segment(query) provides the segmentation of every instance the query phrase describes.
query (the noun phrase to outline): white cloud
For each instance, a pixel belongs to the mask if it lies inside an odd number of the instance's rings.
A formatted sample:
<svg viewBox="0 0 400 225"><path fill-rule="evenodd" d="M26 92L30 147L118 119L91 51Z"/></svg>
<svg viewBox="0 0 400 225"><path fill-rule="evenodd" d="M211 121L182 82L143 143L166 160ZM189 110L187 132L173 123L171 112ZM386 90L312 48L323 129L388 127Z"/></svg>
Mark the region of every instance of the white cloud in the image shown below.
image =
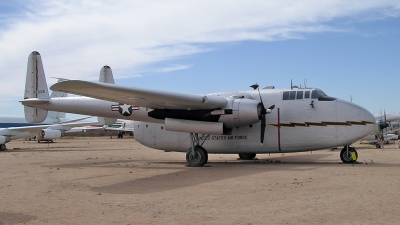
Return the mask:
<svg viewBox="0 0 400 225"><path fill-rule="evenodd" d="M372 15L381 18L399 16L400 2L396 1L369 0L359 1L332 0L328 1L311 0L301 1L250 1L223 1L219 0L183 1L172 0L166 1L50 1L35 0L29 3L23 2L26 8L16 13L14 17L1 17L0 44L1 53L0 68L4 75L2 83L19 83L15 86L5 85L0 92L4 96L20 96L23 90L24 77L28 55L32 51L39 51L42 56L47 76L63 77L73 79L95 80L102 65L112 66L116 78L123 78L135 76L147 65L212 50L207 44L248 40L270 41L297 38L302 38L305 33L343 31L343 28L329 25L332 20L349 18L370 19ZM157 69L158 72L165 72L174 69L186 69L190 65L167 65L166 68ZM56 82L49 80L50 84Z"/></svg>

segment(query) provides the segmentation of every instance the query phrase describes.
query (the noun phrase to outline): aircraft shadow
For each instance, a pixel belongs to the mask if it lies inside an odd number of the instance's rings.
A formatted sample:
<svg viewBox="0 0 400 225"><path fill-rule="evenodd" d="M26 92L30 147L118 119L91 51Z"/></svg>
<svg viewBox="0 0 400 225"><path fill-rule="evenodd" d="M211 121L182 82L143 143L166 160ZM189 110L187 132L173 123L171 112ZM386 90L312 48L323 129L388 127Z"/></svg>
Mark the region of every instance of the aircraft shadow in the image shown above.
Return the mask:
<svg viewBox="0 0 400 225"><path fill-rule="evenodd" d="M314 162L331 154L320 154L318 155L310 155L309 161L305 162L292 162L284 163L281 156L275 158L277 160L254 160L244 161L240 160L228 161L222 161L214 160L209 162L210 166L211 167L193 168L186 167L180 170L163 174L143 178L135 179L124 182L98 187L94 187L90 188L91 191L100 193L119 194L148 194L178 189L183 187L196 186L223 180L249 176L261 173L266 173L274 171L299 170L302 171L316 169L314 168L307 167L307 165L330 166L342 166L340 162ZM184 165L184 162L150 162L151 165L157 165L153 167L148 167L144 169L171 169L171 167L159 167L163 164L167 165L176 164ZM298 165L305 165L303 168Z"/></svg>

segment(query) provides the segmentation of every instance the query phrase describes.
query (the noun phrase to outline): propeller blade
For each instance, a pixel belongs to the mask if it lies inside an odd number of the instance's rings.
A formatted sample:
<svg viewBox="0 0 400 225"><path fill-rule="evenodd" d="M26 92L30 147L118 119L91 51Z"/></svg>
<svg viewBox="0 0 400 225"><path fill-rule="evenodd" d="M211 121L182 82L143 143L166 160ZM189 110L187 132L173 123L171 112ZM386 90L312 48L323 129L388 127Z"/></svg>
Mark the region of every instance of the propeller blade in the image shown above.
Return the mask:
<svg viewBox="0 0 400 225"><path fill-rule="evenodd" d="M259 94L260 100L260 106L261 108L259 118L261 123L260 138L260 145L263 146L265 132L266 126L266 114L271 113L271 112L275 107L275 105L270 106L267 110L265 107L259 89L259 85L257 84L255 84L251 86L254 90L257 89Z"/></svg>
<svg viewBox="0 0 400 225"><path fill-rule="evenodd" d="M266 125L266 120L265 115L266 114L262 115L261 122L261 134L260 141L261 139L260 144L262 147L263 145L264 137Z"/></svg>

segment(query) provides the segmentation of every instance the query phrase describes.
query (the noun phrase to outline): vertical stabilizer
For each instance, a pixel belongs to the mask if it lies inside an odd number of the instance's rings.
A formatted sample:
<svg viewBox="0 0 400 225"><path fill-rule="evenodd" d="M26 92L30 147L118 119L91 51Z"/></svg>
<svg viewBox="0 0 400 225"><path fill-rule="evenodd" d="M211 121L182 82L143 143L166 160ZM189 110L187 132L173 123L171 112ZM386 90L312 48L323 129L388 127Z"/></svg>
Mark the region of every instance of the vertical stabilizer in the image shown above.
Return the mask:
<svg viewBox="0 0 400 225"><path fill-rule="evenodd" d="M99 82L104 83L115 84L111 68L110 67L106 65L101 68L99 79ZM118 120L114 118L98 117L98 122L103 125L106 125L113 124Z"/></svg>
<svg viewBox="0 0 400 225"><path fill-rule="evenodd" d="M115 84L111 68L110 67L106 65L107 66L103 66L100 72L99 81L99 82L104 83L106 83Z"/></svg>
<svg viewBox="0 0 400 225"><path fill-rule="evenodd" d="M24 99L35 98L44 99L49 97L48 89L41 58L40 54L35 51L29 55L28 62L26 78L25 90L24 95ZM25 118L28 122L32 123L36 123L41 122L45 120L47 116L47 110L40 109L24 106Z"/></svg>

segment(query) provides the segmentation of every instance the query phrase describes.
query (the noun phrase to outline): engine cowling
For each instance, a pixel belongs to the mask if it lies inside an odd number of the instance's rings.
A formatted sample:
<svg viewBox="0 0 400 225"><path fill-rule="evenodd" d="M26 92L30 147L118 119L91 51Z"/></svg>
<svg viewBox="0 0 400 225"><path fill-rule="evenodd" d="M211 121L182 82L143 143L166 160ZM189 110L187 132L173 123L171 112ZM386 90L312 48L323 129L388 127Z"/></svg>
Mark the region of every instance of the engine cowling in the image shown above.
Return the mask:
<svg viewBox="0 0 400 225"><path fill-rule="evenodd" d="M3 144L7 143L11 141L10 137L4 136L0 136L0 144Z"/></svg>
<svg viewBox="0 0 400 225"><path fill-rule="evenodd" d="M232 114L225 114L221 116L219 121L224 123L225 128L233 128L241 126L246 126L254 124L259 122L261 118L262 106L260 102L252 99L238 98L234 99L228 100L227 108L232 108Z"/></svg>
<svg viewBox="0 0 400 225"><path fill-rule="evenodd" d="M61 136L61 132L60 130L44 129L39 132L39 137L42 139L51 139L60 138Z"/></svg>

